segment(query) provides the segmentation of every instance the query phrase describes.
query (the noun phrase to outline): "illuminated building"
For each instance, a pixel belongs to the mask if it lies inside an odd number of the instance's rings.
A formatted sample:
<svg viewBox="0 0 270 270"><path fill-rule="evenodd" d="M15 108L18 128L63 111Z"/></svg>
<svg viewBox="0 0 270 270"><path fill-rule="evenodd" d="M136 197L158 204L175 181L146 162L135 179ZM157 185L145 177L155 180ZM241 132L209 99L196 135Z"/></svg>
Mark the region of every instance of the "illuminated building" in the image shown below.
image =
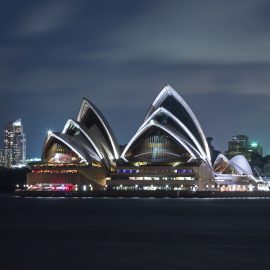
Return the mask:
<svg viewBox="0 0 270 270"><path fill-rule="evenodd" d="M10 168L12 165L13 156L13 152L12 149L0 149L0 166L3 167Z"/></svg>
<svg viewBox="0 0 270 270"><path fill-rule="evenodd" d="M4 160L5 167L10 167L13 165L24 164L26 159L26 137L23 131L23 126L21 122L21 119L18 119L18 120L12 123L8 123L4 131Z"/></svg>
<svg viewBox="0 0 270 270"><path fill-rule="evenodd" d="M91 102L84 98L81 105L77 120L71 119L68 120L62 132L49 132L45 141L42 153L42 162L38 163L32 165L32 173L28 174L27 181L29 185L33 185L42 183L59 184L65 184L69 183L75 185L98 189L106 186L106 179L110 174L111 169L116 165L116 161L119 157L119 146L107 122L100 112Z"/></svg>
<svg viewBox="0 0 270 270"><path fill-rule="evenodd" d="M237 155L243 155L247 158L249 159L249 154L248 150L249 144L249 140L248 136L244 135L236 135L238 136L233 136L231 140L228 143L228 149L225 153L225 155L229 158L231 158Z"/></svg>
<svg viewBox="0 0 270 270"><path fill-rule="evenodd" d="M263 147L257 142L250 142L248 136L244 135L238 135L233 137L231 138L233 139L228 142L228 149L225 153L226 157L230 159L238 155L242 155L245 156L250 163L254 171L257 176L261 175L263 172L264 163L263 158Z"/></svg>
<svg viewBox="0 0 270 270"><path fill-rule="evenodd" d="M0 167L4 167L4 161L5 163L4 154L4 149L0 149Z"/></svg>
<svg viewBox="0 0 270 270"><path fill-rule="evenodd" d="M80 190L97 189L103 189L144 190L197 190L222 189L225 184L227 189L238 189L247 190L250 185L254 187L257 182L247 161L244 156L237 156L229 161L225 156L219 155L216 160L212 159L208 142L196 116L181 96L171 87L167 84L154 100L147 112L143 122L134 135L126 145L120 149L111 129L104 117L91 102L84 98L81 105L77 119L69 119L66 123L62 132L48 132L42 151L42 162L32 164L32 170L27 179L28 185L44 189L56 187L65 189L72 185Z"/></svg>
<svg viewBox="0 0 270 270"><path fill-rule="evenodd" d="M147 189L195 189L199 188L203 189L204 185L210 185L214 178L211 166L211 158L208 144L203 131L195 115L189 106L175 90L169 86L165 86L153 102L150 107L141 126L125 147L121 155L122 162L119 162L115 172L111 174L112 180L109 184L111 188L116 188L122 185L122 188L131 188L135 186Z"/></svg>
<svg viewBox="0 0 270 270"><path fill-rule="evenodd" d="M257 154L261 156L263 155L263 147L257 142L250 142L248 136L244 135L236 135L238 136L233 136L231 140L228 143L228 149L225 153L225 155L229 158L231 158L237 155L243 155L250 161L252 160L252 156L253 154Z"/></svg>
<svg viewBox="0 0 270 270"><path fill-rule="evenodd" d="M262 156L263 156L263 147L259 144L261 143L255 142L251 142L249 145L248 150L250 154L250 155L254 154L254 153L259 155Z"/></svg>
<svg viewBox="0 0 270 270"><path fill-rule="evenodd" d="M258 188L258 184L263 186L264 182L260 179L256 179L250 165L248 161L244 155L235 155L232 159L228 160L224 155L220 154L217 158L213 165L213 169L215 172L215 183L216 187L220 190L229 191L250 191Z"/></svg>

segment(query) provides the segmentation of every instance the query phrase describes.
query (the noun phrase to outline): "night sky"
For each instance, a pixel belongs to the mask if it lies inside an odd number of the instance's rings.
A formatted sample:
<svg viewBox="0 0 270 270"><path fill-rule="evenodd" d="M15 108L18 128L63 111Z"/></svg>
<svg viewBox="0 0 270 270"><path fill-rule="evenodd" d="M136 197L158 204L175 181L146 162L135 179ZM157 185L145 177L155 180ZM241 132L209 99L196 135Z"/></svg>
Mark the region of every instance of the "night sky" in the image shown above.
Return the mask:
<svg viewBox="0 0 270 270"><path fill-rule="evenodd" d="M0 120L1 142L5 123L21 117L27 138L27 157L39 157L47 130L61 131L68 117L76 118L82 98L86 97L96 105L108 120L120 144L127 143L142 122L148 108L158 93L166 84L170 84L189 104L198 118L207 136L213 137L216 148L224 151L231 136L238 134L245 134L264 145L264 154L270 153L269 126L270 99L270 1L262 0L196 0L177 1L117 0L112 1L64 0L42 1L0 0Z"/></svg>

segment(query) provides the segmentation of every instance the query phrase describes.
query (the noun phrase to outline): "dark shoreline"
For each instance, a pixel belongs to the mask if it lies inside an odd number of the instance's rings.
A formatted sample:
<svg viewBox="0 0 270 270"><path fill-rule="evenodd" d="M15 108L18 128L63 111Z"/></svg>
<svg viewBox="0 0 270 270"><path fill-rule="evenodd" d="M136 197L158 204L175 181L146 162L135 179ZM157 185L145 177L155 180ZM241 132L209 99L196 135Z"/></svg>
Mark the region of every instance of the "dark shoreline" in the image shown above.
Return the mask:
<svg viewBox="0 0 270 270"><path fill-rule="evenodd" d="M119 197L130 198L134 197L143 198L147 198L151 197L156 198L218 198L265 198L270 198L270 192L266 191L240 192L235 191L235 192L208 191L198 191L194 192L190 191L135 191L130 190L128 191L101 191L69 192L65 192L57 191L59 192L47 191L14 191L13 195L21 197Z"/></svg>

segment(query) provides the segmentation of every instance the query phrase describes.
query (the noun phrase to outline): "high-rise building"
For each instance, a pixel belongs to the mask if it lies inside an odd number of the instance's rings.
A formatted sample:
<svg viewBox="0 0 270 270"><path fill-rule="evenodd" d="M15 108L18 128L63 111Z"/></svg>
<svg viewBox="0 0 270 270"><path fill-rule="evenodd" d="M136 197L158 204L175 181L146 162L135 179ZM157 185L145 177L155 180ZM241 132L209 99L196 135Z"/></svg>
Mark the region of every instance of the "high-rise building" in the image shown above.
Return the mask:
<svg viewBox="0 0 270 270"><path fill-rule="evenodd" d="M250 162L259 156L262 157L263 155L263 147L257 142L250 142L248 136L244 135L236 135L238 136L233 136L231 140L228 143L228 149L225 153L226 156L230 159L235 156L238 155L244 155Z"/></svg>
<svg viewBox="0 0 270 270"><path fill-rule="evenodd" d="M0 167L3 167L4 165L4 149L0 149Z"/></svg>
<svg viewBox="0 0 270 270"><path fill-rule="evenodd" d="M4 161L5 167L9 167L13 165L24 164L26 159L26 137L23 131L23 126L21 122L21 119L18 119L18 120L12 123L8 123L4 131Z"/></svg>
<svg viewBox="0 0 270 270"><path fill-rule="evenodd" d="M263 147L259 144L261 143L256 142L252 142L249 144L249 148L248 150L251 154L253 153L257 154L261 156L263 156Z"/></svg>
<svg viewBox="0 0 270 270"><path fill-rule="evenodd" d="M10 168L12 165L13 156L13 152L12 149L0 149L0 167L5 167Z"/></svg>
<svg viewBox="0 0 270 270"><path fill-rule="evenodd" d="M238 136L233 136L231 140L228 143L228 149L225 153L226 156L230 159L235 156L238 155L242 155L246 156L247 159L249 155L248 151L249 141L249 140L248 136L244 135L236 135Z"/></svg>

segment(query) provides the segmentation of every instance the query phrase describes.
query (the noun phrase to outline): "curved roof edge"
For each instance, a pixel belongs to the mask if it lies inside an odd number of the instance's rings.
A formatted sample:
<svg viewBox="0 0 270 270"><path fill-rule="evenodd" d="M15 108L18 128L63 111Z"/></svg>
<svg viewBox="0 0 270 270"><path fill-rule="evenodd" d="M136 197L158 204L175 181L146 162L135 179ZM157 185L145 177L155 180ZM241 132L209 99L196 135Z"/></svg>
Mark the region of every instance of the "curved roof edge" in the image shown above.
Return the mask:
<svg viewBox="0 0 270 270"><path fill-rule="evenodd" d="M152 119L149 123L137 131L135 134L126 146L121 155L121 159L122 158L127 161L128 160L124 157L126 153L139 136L141 135L148 129L152 126L155 126L161 129L171 136L188 151L192 157L196 159L196 157L194 153L190 148L192 146L188 145L187 144L187 143L182 140L169 129L164 126L159 124L157 121L153 120Z"/></svg>
<svg viewBox="0 0 270 270"><path fill-rule="evenodd" d="M184 124L183 122L179 120L176 116L165 108L163 107L158 107L144 122L139 129L139 130L149 123L158 113L162 112L164 113L174 121L177 125L181 127L193 142L196 146L199 149L197 149L199 152L202 158L203 159L209 163L208 158L206 154L200 144L189 129Z"/></svg>
<svg viewBox="0 0 270 270"><path fill-rule="evenodd" d="M220 173L221 173L228 168L229 165L230 167L229 160L228 161L227 157L220 153L217 157L213 164L213 166L212 166L214 171ZM225 162L225 164L219 171L217 167L219 167L222 162L223 160L223 165Z"/></svg>
<svg viewBox="0 0 270 270"><path fill-rule="evenodd" d="M44 152L45 148L51 137L54 137L55 138L64 144L75 153L80 157L83 162L88 163L87 158L74 147L64 139L60 136L53 132L50 132L47 136L44 146L43 150L43 154L44 156Z"/></svg>
<svg viewBox="0 0 270 270"><path fill-rule="evenodd" d="M115 160L119 158L119 153L120 151L118 146L117 141L113 133L113 132L105 118L102 114L93 103L91 103L88 99L84 97L81 104L80 110L78 114L77 121L80 122L83 110L85 105L89 107L95 114L98 118L102 124L110 140L114 153Z"/></svg>
<svg viewBox="0 0 270 270"><path fill-rule="evenodd" d="M87 139L90 143L91 145L95 150L100 158L101 159L103 159L104 158L102 154L99 150L98 148L89 136L86 131L81 125L80 123L75 120L71 119L68 119L68 120L65 125L63 130L62 133L66 134L66 132L68 128L71 123L79 129Z"/></svg>
<svg viewBox="0 0 270 270"><path fill-rule="evenodd" d="M221 159L222 159L229 164L229 159L224 155L220 153L217 157L215 161L214 160L214 164L220 160Z"/></svg>
<svg viewBox="0 0 270 270"><path fill-rule="evenodd" d="M146 120L153 111L167 96L172 95L185 109L188 113L192 119L198 130L201 138L203 142L207 157L209 164L211 164L211 156L209 147L204 133L200 125L198 120L193 112L189 106L186 102L170 85L166 85L161 91L153 102L148 111L146 115L144 120Z"/></svg>
<svg viewBox="0 0 270 270"><path fill-rule="evenodd" d="M234 167L239 174L245 174L249 175L254 176L254 175L251 168L249 163L245 156L241 155L238 155L229 160L229 164Z"/></svg>

